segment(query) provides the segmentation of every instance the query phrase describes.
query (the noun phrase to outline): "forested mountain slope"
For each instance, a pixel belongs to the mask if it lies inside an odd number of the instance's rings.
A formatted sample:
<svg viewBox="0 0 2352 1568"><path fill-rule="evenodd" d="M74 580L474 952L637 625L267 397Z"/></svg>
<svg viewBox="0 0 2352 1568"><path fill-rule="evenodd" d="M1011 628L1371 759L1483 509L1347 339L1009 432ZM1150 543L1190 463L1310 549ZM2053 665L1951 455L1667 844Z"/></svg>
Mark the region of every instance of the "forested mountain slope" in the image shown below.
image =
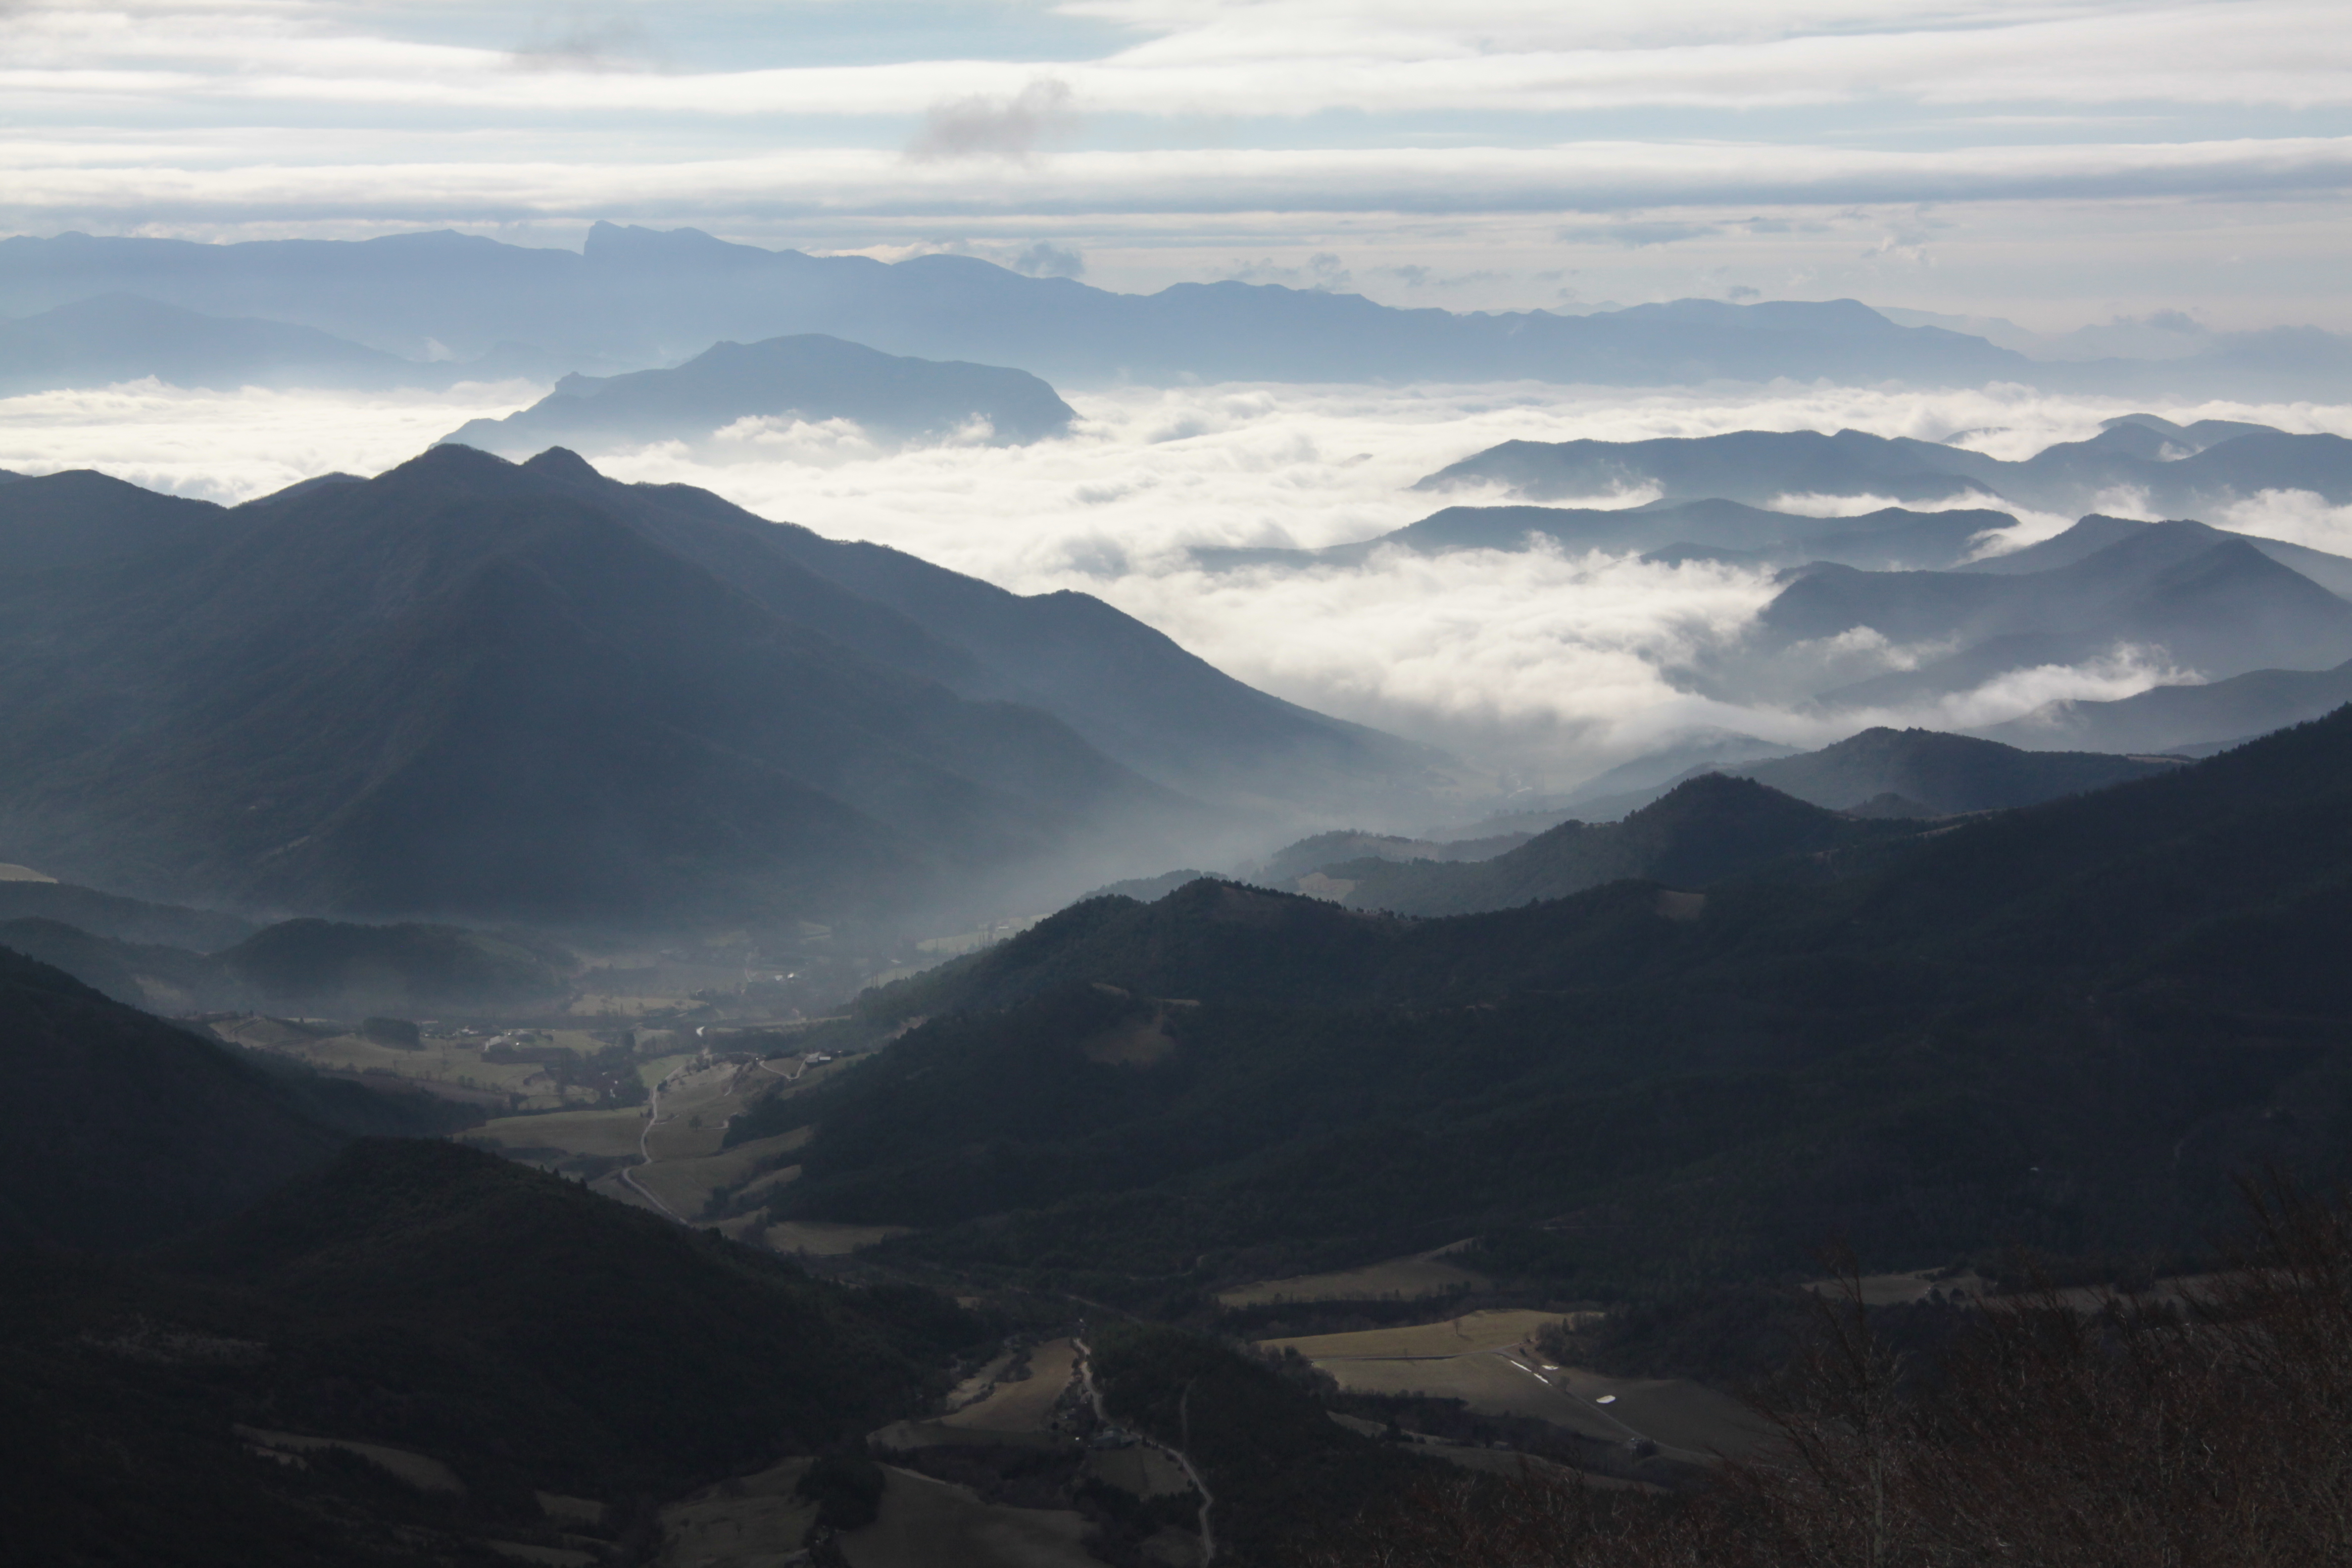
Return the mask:
<svg viewBox="0 0 2352 1568"><path fill-rule="evenodd" d="M1080 595L1024 599L898 554L764 522L698 490L611 484L567 452L520 466L447 446L371 480L307 486L233 510L173 502L86 475L10 484L0 507L0 708L14 742L0 773L0 819L12 852L72 879L156 896L341 913L434 913L611 923L904 909L961 879L1086 856L1149 860L1164 836L1214 825L1204 807L1149 777L1278 821L1343 777L1371 796L1418 796L1443 781L1436 754L1278 702L1222 675L1158 634ZM57 540L110 528L103 554L60 564Z"/></svg>
<svg viewBox="0 0 2352 1568"><path fill-rule="evenodd" d="M1231 1279L1422 1249L1467 1235L1535 1226L1558 1277L1584 1286L1804 1268L1810 1247L1843 1233L1875 1265L1916 1267L2014 1242L2062 1250L2184 1245L2229 1209L2228 1173L2273 1158L2337 1172L2352 1125L2352 1019L2330 956L2352 929L2352 710L2191 767L1840 855L1829 875L1718 883L1696 908L1638 881L1486 915L1408 921L1205 880L1150 905L1097 900L950 969L876 994L865 1005L875 1024L930 1017L867 1067L736 1128L740 1138L813 1124L802 1176L775 1205L794 1216L924 1226L909 1251L1154 1299Z"/></svg>

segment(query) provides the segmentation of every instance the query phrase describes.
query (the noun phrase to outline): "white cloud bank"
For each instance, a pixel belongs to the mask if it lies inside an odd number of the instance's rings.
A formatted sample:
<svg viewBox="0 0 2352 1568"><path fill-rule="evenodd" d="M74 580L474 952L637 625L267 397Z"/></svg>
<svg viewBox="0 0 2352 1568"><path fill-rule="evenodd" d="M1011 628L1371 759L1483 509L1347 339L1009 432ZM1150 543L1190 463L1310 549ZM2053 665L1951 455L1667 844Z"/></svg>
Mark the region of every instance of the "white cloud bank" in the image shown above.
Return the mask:
<svg viewBox="0 0 2352 1568"><path fill-rule="evenodd" d="M1740 428L1838 429L1949 439L2008 458L2094 433L2116 405L2011 388L1892 395L1870 389L1784 386L1737 396L1522 385L1398 388L1232 385L1075 395L1082 422L1073 436L1019 448L955 445L887 453L845 424L745 426L725 460L668 443L595 460L615 478L702 484L765 516L893 545L1025 594L1072 588L1103 596L1247 682L1319 709L1462 749L1512 769L1535 788L1558 787L1680 731L1711 724L1805 745L1827 742L1870 721L1953 728L1998 722L2058 697L2111 698L2188 676L2156 648L2117 648L2085 667L2017 671L1958 698L1832 721L1788 704L1734 704L1681 689L1674 673L1734 637L1775 591L1767 574L1705 563L1662 566L1550 549L1425 557L1383 550L1361 566L1204 573L1192 562L1192 546L1318 546L1369 539L1475 495L1420 496L1407 488L1424 474L1500 440L1697 436ZM466 386L446 396L182 393L151 385L0 400L0 468L32 472L87 465L148 485L232 502L329 469L379 472L471 417L497 416L533 400L540 388ZM2267 494L2220 522L2328 547L2352 546L2352 516ZM2215 405L2151 409L2171 418L2227 417L2352 435L2352 406ZM1843 678L1914 664L1934 651L1856 645L1836 650ZM2027 519L2041 532L2067 520Z"/></svg>

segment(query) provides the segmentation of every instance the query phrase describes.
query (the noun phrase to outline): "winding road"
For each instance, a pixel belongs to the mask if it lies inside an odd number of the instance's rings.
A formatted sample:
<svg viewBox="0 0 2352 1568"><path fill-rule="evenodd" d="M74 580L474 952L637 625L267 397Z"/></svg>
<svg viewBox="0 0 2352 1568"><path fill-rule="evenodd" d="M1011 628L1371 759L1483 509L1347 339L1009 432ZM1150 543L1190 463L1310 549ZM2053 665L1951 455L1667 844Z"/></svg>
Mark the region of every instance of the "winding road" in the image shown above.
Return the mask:
<svg viewBox="0 0 2352 1568"><path fill-rule="evenodd" d="M1171 1457L1181 1468L1202 1499L1198 1515L1203 1568L1216 1557L1216 1543L1211 1519L1215 1497L1184 1450L1171 1447L1139 1432L1135 1435L1141 1441ZM1092 1374L1091 1350L1082 1337L1073 1341L1078 1353L1077 1368L1088 1400L1098 1420L1108 1426L1112 1424ZM1189 1383L1180 1400L1180 1416L1189 1435L1189 1399L1191 1389Z"/></svg>
<svg viewBox="0 0 2352 1568"><path fill-rule="evenodd" d="M648 1164L652 1163L647 1142L651 1131L660 1120L660 1084L651 1088L648 1114L640 1136L640 1164ZM620 1173L623 1182L669 1218L682 1225L688 1223L656 1194L636 1180L634 1171L625 1168Z"/></svg>

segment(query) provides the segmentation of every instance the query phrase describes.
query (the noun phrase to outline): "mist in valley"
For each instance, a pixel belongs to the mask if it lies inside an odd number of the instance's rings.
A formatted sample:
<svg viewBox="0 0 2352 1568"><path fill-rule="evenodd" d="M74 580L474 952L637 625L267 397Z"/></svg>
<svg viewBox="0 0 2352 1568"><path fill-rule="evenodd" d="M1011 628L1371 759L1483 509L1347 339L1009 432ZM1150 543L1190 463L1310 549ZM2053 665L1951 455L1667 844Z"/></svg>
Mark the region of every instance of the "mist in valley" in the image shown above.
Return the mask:
<svg viewBox="0 0 2352 1568"><path fill-rule="evenodd" d="M869 437L850 422L747 421L712 443L664 442L589 453L600 471L625 481L689 484L835 538L877 541L1022 594L1087 592L1127 611L1242 681L1317 710L1448 749L1467 765L1446 800L1402 804L1366 826L1411 832L1484 815L1515 795L1550 794L1692 731L1727 731L1810 748L1875 724L1967 731L2011 721L2054 700L2111 700L2202 676L2156 644L2117 644L2078 661L2005 671L1961 691L1829 713L1808 702L1814 690L1915 667L1949 650L1856 637L1740 674L1742 638L1779 590L1778 569L1538 547L1427 555L1386 549L1356 565L1204 570L1192 552L1226 547L1316 548L1379 537L1436 509L1513 500L1499 486L1433 496L1410 487L1450 463L1506 440L1636 440L1749 430L1854 430L1940 441L2011 461L2095 434L2121 404L2013 387L1931 391L1786 385L1637 391L1519 384L1388 387L1238 384L1069 393L1079 419L1069 436L1009 447L950 440L912 447ZM377 472L464 423L529 405L543 387L465 384L446 394L198 393L143 384L0 402L0 467L29 474L89 465L151 488L235 503L327 471ZM2352 510L2281 489L2236 502L2207 522L2331 552L2352 548ZM2203 403L2147 408L2179 423L2221 417L2302 432L2352 433L2352 405ZM1987 559L2063 532L2074 516L2009 507L2017 522L1974 542ZM1775 497L1775 510L1853 517L1892 502L1885 497ZM1547 505L1635 507L1657 492L1633 487ZM2152 519L2144 495L2100 494L2096 510ZM1055 886L1133 866L1108 857ZM1203 844L1193 859L1228 863L1236 844Z"/></svg>

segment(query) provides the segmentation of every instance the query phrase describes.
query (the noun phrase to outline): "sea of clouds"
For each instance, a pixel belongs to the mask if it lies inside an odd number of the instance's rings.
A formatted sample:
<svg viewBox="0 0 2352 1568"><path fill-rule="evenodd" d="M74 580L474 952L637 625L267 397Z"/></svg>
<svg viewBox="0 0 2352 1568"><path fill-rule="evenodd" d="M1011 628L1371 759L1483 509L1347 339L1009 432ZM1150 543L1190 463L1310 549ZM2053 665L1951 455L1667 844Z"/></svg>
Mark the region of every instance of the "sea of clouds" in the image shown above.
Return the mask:
<svg viewBox="0 0 2352 1568"><path fill-rule="evenodd" d="M615 478L703 485L764 516L894 546L1024 594L1072 589L1102 596L1241 679L1317 709L1457 749L1499 771L1505 788L1550 791L1699 728L1728 729L1792 744L1824 744L1872 721L1958 729L2002 721L2057 698L2112 698L2195 675L2150 647L2117 647L2086 665L2013 672L1975 690L1905 709L1825 716L1806 707L1802 684L1769 690L1692 675L1732 657L1741 632L1777 590L1769 573L1701 562L1671 566L1550 548L1425 556L1382 550L1360 564L1204 571L1190 554L1195 546L1321 546L1373 538L1446 505L1503 500L1501 494L1414 492L1414 480L1500 440L1701 436L1736 429L1857 429L1957 443L2008 459L2095 433L2117 404L2004 386L1939 393L1800 385L1646 392L1529 384L1397 387L1234 384L1073 394L1082 421L1069 437L1012 448L965 441L894 451L843 422L747 421L713 441L656 445L594 458ZM545 391L520 382L430 394L205 393L147 384L0 399L0 468L30 474L86 466L156 489L234 503L325 471L373 474L407 458L467 419L512 413ZM2207 521L2352 553L2352 510L2273 490ZM2352 405L2210 404L2148 408L2175 420L2221 416L2352 435ZM1862 638L1817 650L1825 678L1915 666L1938 653ZM1979 550L2009 550L2062 530L2072 518L2031 513ZM1869 510L1851 499L1794 498L1790 510ZM1646 493L1587 498L1589 505L1637 505ZM2104 498L2128 515L2133 497Z"/></svg>

